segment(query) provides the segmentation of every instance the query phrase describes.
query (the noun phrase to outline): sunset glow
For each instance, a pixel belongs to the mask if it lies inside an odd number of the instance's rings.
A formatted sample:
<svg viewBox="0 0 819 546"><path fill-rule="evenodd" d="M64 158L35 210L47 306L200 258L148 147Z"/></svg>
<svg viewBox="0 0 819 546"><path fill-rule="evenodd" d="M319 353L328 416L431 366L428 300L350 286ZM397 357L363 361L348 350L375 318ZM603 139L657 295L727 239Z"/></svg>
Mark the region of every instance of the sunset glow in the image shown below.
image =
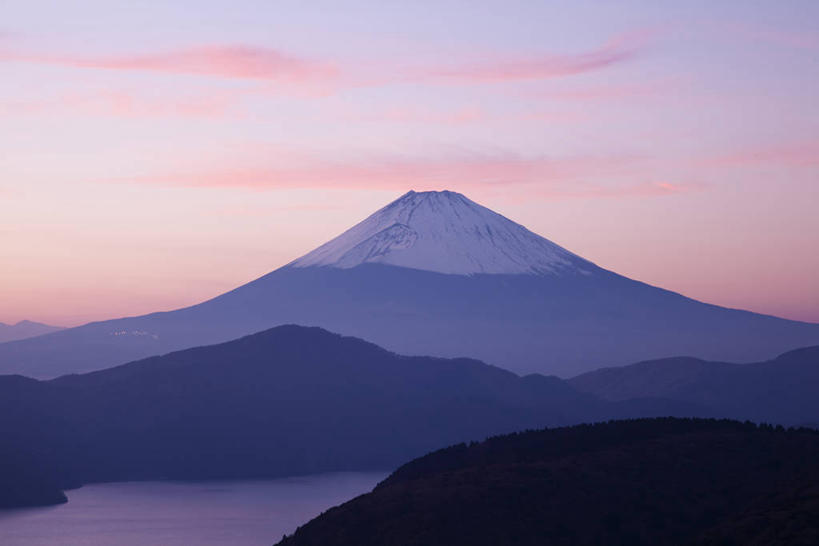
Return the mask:
<svg viewBox="0 0 819 546"><path fill-rule="evenodd" d="M607 269L708 302L819 323L819 4L812 2L769 3L747 12L744 2L683 2L663 8L644 2L575 2L559 7L531 2L356 3L232 1L118 3L93 0L65 3L7 0L0 10L0 323L29 320L65 325L175 308L205 300L266 273L312 250L408 190L448 189L460 192Z"/></svg>

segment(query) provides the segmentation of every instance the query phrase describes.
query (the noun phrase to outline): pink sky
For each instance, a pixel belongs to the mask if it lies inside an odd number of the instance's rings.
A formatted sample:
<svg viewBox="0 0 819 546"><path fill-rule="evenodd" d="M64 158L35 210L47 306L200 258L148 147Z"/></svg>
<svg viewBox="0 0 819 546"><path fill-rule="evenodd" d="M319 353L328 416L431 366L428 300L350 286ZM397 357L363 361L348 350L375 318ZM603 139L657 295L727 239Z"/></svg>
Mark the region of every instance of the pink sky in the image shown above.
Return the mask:
<svg viewBox="0 0 819 546"><path fill-rule="evenodd" d="M28 319L67 325L179 307L209 298L279 267L314 248L411 188L456 190L608 269L709 302L819 323L819 6L814 2L766 3L714 2L574 2L564 5L517 1L408 3L219 1L138 3L89 0L67 3L6 0L0 32L0 323Z"/></svg>

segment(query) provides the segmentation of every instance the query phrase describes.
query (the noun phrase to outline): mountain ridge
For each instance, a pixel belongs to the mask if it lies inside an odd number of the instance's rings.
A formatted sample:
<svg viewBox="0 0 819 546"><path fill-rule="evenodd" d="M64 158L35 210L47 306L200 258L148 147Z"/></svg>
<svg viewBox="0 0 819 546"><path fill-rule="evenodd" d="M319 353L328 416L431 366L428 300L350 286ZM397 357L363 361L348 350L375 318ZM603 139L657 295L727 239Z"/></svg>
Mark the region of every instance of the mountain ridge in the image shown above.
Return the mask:
<svg viewBox="0 0 819 546"><path fill-rule="evenodd" d="M28 320L22 320L12 324L7 324L0 322L0 343L25 339L59 331L64 329L63 327L55 326Z"/></svg>
<svg viewBox="0 0 819 546"><path fill-rule="evenodd" d="M97 322L32 339L0 344L0 373L20 373L41 378L100 369L185 348L223 342L283 324L314 326L367 340L400 354L474 358L523 374L535 372L570 377L605 366L618 366L675 354L687 354L709 360L753 362L769 358L793 347L819 345L819 324L804 323L715 306L602 269L493 212L454 193L410 194L398 199L333 240L288 265L204 302L177 310ZM454 254L456 266L472 266L472 242L483 246L490 237L473 226L485 226L487 216L544 251L541 257L548 261L555 251L569 262L548 262L550 269L527 268L525 273L444 273L428 270L439 258L445 266ZM403 256L408 265L418 265L412 251L432 247L427 270L368 260ZM490 258L475 254L481 267L513 263L493 246ZM418 217L404 218L417 202L431 217L418 225ZM445 211L462 209L467 221L448 231L455 215ZM449 244L460 248L460 254L449 251ZM343 259L343 267L328 266ZM513 254L525 260L526 252Z"/></svg>
<svg viewBox="0 0 819 546"><path fill-rule="evenodd" d="M72 374L44 382L20 376L0 376L0 463L24 452L36 465L26 472L31 487L41 487L33 477L54 474L54 488L94 482L161 479L222 479L269 478L334 471L387 469L441 446L521 429L621 417L698 412L692 405L648 400L625 404L606 402L579 392L558 377L522 376L469 358L449 359L398 355L366 341L313 327L285 325L221 344L184 350L85 374ZM9 467L0 466L0 482L22 485ZM59 500L59 494L43 498Z"/></svg>
<svg viewBox="0 0 819 546"><path fill-rule="evenodd" d="M682 357L645 361L622 367L601 369L583 374L568 380L571 385L581 391L612 401L643 397L656 397L707 406L725 417L772 421L794 425L814 423L819 415L819 401L814 390L819 383L819 345L789 351L767 361L741 364L708 361Z"/></svg>

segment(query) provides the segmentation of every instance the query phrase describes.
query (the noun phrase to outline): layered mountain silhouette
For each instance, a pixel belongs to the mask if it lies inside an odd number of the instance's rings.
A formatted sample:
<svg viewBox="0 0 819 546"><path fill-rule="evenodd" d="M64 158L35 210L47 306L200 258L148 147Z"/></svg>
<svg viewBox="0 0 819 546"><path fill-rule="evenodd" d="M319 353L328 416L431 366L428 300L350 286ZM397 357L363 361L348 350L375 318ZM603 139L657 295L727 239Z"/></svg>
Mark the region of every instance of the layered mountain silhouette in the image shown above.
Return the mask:
<svg viewBox="0 0 819 546"><path fill-rule="evenodd" d="M615 419L660 416L733 417L786 424L819 422L819 405L809 397L819 365L819 347L793 351L770 363L744 365L716 364L736 370L736 376L698 388L708 396L684 397L675 388L641 388L629 393L597 390L609 400L574 387L590 390L587 375L568 381L536 374L522 376L475 360L401 356L363 340L334 334L320 328L285 325L223 344L189 349L94 372L42 381L15 375L0 376L0 507L64 502L61 489L88 482L157 479L267 478L334 471L389 469L440 446L521 430Z"/></svg>
<svg viewBox="0 0 819 546"><path fill-rule="evenodd" d="M52 326L27 320L23 320L14 324L8 324L0 323L0 343L10 341L20 340L58 331L63 329L62 327Z"/></svg>
<svg viewBox="0 0 819 546"><path fill-rule="evenodd" d="M446 357L470 356L519 373L537 372L568 377L594 369L679 354L712 360L751 362L770 358L792 348L819 344L819 326L705 304L607 271L459 194L446 192L409 192L333 240L272 273L204 303L179 310L94 323L31 339L0 344L0 373L17 373L42 378L100 369L156 354L225 341L285 323L315 326L367 339L401 354L424 354Z"/></svg>
<svg viewBox="0 0 819 546"><path fill-rule="evenodd" d="M467 445L461 444L426 455L401 467L370 492L322 514L280 542L279 546L492 546L503 544L523 546L620 544L625 545L807 545L819 543L819 433L806 430L788 430L733 421L646 419L519 433Z"/></svg>
<svg viewBox="0 0 819 546"><path fill-rule="evenodd" d="M709 408L714 414L729 417L798 425L815 425L819 420L819 397L816 392L819 385L819 347L815 346L788 352L770 361L748 364L736 364L706 361L690 358L672 358L643 362L624 367L603 369L581 375L570 380L570 384L579 390L610 400L624 400L643 397L656 397L687 402Z"/></svg>
<svg viewBox="0 0 819 546"><path fill-rule="evenodd" d="M534 375L524 377L474 360L400 356L364 341L313 328L283 326L220 345L190 349L97 372L42 381L16 376L0 376L0 463L0 484L13 484L14 488L0 488L0 497L18 492L17 498L40 496L50 503L65 500L53 494L61 488L88 482L157 479L261 478L336 471L390 469L414 457L449 444L517 430L613 418L673 414L697 414L700 410L692 404L651 399L610 402L579 392L559 378Z"/></svg>

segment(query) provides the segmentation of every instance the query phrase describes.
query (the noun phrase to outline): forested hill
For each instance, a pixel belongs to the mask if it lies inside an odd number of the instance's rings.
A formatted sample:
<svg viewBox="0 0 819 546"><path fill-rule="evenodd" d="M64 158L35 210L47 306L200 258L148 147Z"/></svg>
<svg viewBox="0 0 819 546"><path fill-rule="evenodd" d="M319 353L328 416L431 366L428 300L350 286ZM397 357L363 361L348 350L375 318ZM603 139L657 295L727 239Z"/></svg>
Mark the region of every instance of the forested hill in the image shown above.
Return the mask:
<svg viewBox="0 0 819 546"><path fill-rule="evenodd" d="M612 422L506 435L478 443L456 445L406 463L370 493L326 512L283 540L280 546L399 546L418 545L435 546L625 544L715 544L724 545L819 544L819 432L716 420L662 418Z"/></svg>

